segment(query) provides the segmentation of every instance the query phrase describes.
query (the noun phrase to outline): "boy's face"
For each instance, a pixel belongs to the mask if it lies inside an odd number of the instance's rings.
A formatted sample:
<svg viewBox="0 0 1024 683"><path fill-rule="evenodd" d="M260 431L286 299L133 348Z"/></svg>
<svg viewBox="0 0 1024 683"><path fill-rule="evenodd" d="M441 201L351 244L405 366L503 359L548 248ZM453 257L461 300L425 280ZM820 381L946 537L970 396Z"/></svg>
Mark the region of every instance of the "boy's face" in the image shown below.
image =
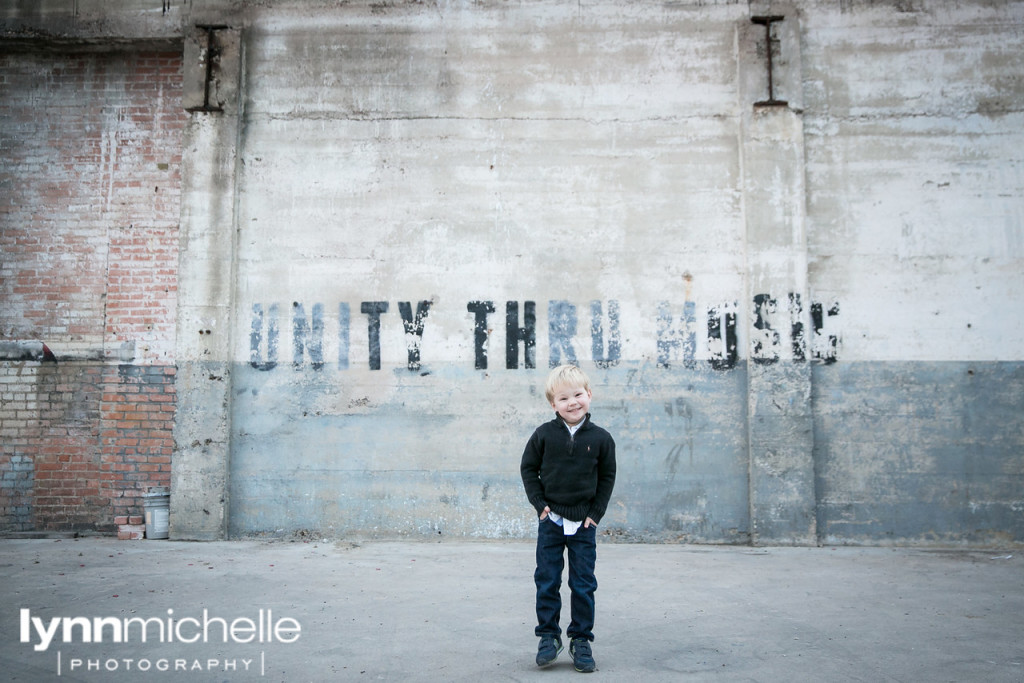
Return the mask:
<svg viewBox="0 0 1024 683"><path fill-rule="evenodd" d="M556 388L551 403L556 412L567 424L574 426L584 419L589 409L591 398L591 391L580 386L563 385Z"/></svg>

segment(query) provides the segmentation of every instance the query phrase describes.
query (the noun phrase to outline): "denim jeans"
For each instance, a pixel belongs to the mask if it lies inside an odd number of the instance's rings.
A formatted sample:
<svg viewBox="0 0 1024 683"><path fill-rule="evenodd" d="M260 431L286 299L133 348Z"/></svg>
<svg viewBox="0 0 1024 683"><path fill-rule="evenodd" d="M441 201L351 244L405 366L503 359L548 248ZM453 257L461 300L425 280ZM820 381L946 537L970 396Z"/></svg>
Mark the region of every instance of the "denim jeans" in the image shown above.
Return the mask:
<svg viewBox="0 0 1024 683"><path fill-rule="evenodd" d="M598 587L594 572L596 560L596 527L585 528L581 526L574 535L566 536L562 527L546 518L539 522L536 558L535 584L537 589L536 606L538 625L535 630L536 636L551 635L561 636L559 621L561 606L560 590L565 550L568 549L569 569L568 583L571 591L571 621L566 631L568 638L584 638L592 642L595 613L594 593Z"/></svg>

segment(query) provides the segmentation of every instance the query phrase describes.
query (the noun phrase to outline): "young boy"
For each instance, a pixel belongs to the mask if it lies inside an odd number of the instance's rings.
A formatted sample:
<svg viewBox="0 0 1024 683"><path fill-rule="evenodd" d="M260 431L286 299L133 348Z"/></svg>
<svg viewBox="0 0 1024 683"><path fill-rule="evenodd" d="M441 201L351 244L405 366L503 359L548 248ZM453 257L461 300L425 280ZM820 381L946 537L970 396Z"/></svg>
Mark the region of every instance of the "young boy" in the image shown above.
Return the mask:
<svg viewBox="0 0 1024 683"><path fill-rule="evenodd" d="M536 661L542 668L552 663L563 649L559 621L561 607L560 588L565 549L568 549L569 567L568 583L571 590L571 622L566 630L575 669L588 674L597 668L590 649L593 640L596 546L596 528L607 508L616 477L615 444L609 433L591 422L589 410L592 394L587 376L578 367L563 364L550 372L544 393L555 412L555 418L537 428L526 445L521 462L521 473L527 497L539 515L535 578L538 625L534 633L541 638Z"/></svg>

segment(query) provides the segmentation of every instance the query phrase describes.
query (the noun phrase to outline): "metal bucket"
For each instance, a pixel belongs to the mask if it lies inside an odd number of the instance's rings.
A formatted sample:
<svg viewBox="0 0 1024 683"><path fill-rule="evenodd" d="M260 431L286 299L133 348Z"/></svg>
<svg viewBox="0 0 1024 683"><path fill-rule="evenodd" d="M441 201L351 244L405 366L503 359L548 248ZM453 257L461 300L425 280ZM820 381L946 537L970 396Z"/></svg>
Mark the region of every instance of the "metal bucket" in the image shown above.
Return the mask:
<svg viewBox="0 0 1024 683"><path fill-rule="evenodd" d="M145 534L147 539L167 539L169 532L169 492L162 490L156 490L143 495L145 527Z"/></svg>

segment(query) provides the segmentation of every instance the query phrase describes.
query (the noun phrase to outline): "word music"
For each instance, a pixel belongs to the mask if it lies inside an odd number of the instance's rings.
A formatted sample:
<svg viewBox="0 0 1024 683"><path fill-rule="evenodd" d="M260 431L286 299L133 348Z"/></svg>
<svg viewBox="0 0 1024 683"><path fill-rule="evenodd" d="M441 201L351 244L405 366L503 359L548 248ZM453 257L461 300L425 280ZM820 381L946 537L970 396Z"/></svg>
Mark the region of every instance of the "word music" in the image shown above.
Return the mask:
<svg viewBox="0 0 1024 683"><path fill-rule="evenodd" d="M731 370L739 359L737 336L737 303L710 307L705 320L698 324L695 302L686 301L678 317L668 302L658 303L654 347L659 367L668 367L680 360L685 367L696 366L697 330L704 331L710 352L707 361L716 370ZM800 295L791 293L785 303L786 333L791 345L790 358L798 363L809 360L831 363L837 360L838 336L824 333L826 319L838 315L838 303L826 308L821 303L811 303L812 344L809 351ZM537 318L536 301L505 301L505 369L536 368ZM308 362L316 371L324 367L325 308L321 303L313 304L308 314L304 304L295 301L291 307L292 365L298 370ZM592 361L600 368L614 367L623 359L619 301L589 301L589 321ZM278 366L281 328L279 304L252 304L250 343L250 365L266 372ZM578 307L567 300L548 301L549 367L578 362L574 342L581 324ZM781 359L782 336L777 328L778 301L765 293L754 296L750 356L754 363L774 363ZM414 304L408 301L396 302L406 341L408 370L421 369L421 342L433 302L424 299ZM494 301L469 300L465 310L471 314L475 369L485 370L489 368L488 342L496 307ZM393 313L389 301L363 301L358 310L366 319L369 370L381 370L381 317ZM349 369L352 307L344 301L337 307L338 368Z"/></svg>

